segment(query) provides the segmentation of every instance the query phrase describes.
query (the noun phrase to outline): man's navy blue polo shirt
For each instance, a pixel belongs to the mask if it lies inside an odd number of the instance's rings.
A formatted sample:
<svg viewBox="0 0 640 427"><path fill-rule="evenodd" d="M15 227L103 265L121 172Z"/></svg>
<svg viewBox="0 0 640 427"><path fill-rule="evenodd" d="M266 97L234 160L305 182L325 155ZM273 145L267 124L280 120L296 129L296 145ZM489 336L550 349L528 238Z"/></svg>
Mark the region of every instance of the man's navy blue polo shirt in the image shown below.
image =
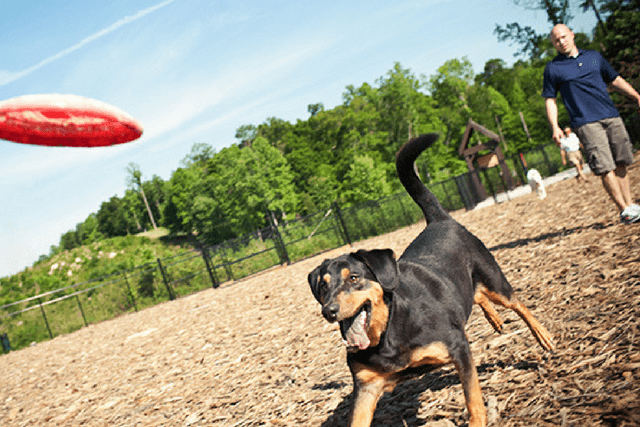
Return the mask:
<svg viewBox="0 0 640 427"><path fill-rule="evenodd" d="M558 90L562 96L563 101L571 120L571 127L575 129L580 126L607 118L618 117L619 113L611 100L607 90L607 85L619 75L603 57L600 53L592 50L579 50L578 57L568 57L560 53L545 67L542 97L547 98L556 98Z"/></svg>

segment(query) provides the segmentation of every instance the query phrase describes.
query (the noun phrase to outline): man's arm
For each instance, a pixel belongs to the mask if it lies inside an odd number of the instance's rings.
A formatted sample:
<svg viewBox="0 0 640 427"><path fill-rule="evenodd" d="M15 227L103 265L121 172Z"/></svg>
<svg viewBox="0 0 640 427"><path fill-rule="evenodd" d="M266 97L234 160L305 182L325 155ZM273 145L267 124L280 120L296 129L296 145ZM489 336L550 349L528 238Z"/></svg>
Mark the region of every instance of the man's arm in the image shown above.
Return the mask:
<svg viewBox="0 0 640 427"><path fill-rule="evenodd" d="M611 83L612 86L620 92L624 94L633 99L635 99L640 109L640 94L625 80L621 76L617 76Z"/></svg>
<svg viewBox="0 0 640 427"><path fill-rule="evenodd" d="M560 128L558 124L558 110L555 98L546 98L545 103L547 117L552 130L552 137L555 142L557 146L560 146L560 139L564 136L564 132Z"/></svg>

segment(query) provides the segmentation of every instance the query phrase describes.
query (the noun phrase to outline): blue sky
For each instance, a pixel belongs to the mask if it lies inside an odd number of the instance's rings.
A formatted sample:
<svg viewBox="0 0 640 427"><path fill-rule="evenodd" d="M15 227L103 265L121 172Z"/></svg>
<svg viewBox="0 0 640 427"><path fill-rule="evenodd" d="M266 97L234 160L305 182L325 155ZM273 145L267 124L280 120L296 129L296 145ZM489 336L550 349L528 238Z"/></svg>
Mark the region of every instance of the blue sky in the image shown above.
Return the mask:
<svg viewBox="0 0 640 427"><path fill-rule="evenodd" d="M478 72L488 59L501 58L511 65L516 47L497 42L494 26L516 21L545 32L550 29L543 12L526 11L506 0L487 2L462 0L330 1L317 2L246 0L223 1L209 0L112 0L108 2L11 0L0 2L0 101L27 94L56 93L82 95L115 105L140 121L145 129L143 136L133 143L104 148L71 148L28 146L0 140L0 278L21 271L59 243L60 236L100 208L101 203L125 191L126 166L132 161L140 165L145 180L156 174L167 181L194 143L205 142L217 150L235 143L235 129L244 124L258 125L273 116L293 122L308 119L307 105L320 102L330 109L339 104L346 85L373 84L398 62L416 74L432 75L447 60L467 56ZM572 25L575 30L591 31L595 23L593 16L576 11Z"/></svg>

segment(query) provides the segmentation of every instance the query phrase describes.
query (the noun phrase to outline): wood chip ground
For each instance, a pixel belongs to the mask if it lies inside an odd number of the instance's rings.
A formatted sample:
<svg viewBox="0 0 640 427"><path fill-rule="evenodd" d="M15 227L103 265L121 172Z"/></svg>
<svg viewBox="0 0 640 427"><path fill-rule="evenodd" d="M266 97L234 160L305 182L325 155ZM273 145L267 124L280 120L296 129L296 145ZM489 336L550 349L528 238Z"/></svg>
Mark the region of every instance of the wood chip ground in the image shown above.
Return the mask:
<svg viewBox="0 0 640 427"><path fill-rule="evenodd" d="M345 426L351 400L352 385L338 328L324 321L306 283L307 273L327 257L363 248L393 248L399 255L425 224L417 225L246 279L95 325L0 357L0 426ZM588 183L581 185L571 178L547 187L548 197L542 201L532 194L474 211L454 213L455 218L483 240L495 256L520 297L555 337L557 352L548 355L537 344L522 321L509 311L498 309L506 323L503 335L497 335L476 307L467 325L491 426L640 426L640 225L621 225L598 179L591 175ZM446 368L403 384L380 399L373 426L465 426L468 420L460 385L453 368ZM640 165L629 171L636 201L640 193Z"/></svg>

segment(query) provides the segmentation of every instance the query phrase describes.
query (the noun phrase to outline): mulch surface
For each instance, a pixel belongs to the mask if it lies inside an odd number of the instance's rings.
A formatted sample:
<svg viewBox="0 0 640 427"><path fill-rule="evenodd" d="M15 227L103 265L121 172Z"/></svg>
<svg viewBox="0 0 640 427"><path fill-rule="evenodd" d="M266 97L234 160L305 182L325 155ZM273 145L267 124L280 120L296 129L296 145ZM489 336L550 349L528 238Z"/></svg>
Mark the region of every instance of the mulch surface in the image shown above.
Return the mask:
<svg viewBox="0 0 640 427"><path fill-rule="evenodd" d="M325 258L362 248L393 248L399 255L425 224L416 225L284 267L108 321L0 357L0 425L7 426L347 426L352 384L338 327L323 320L306 282L307 274ZM640 426L640 224L622 226L597 177L590 176L589 182L580 186L572 177L547 187L548 197L542 201L532 194L474 211L454 213L455 218L483 240L495 256L521 299L553 335L558 349L552 355L543 351L522 321L510 311L497 307L505 323L503 335L496 334L476 306L466 327L492 426ZM465 426L469 420L455 369L447 367L403 384L380 399L373 426ZM636 201L640 190L640 165L629 172Z"/></svg>

